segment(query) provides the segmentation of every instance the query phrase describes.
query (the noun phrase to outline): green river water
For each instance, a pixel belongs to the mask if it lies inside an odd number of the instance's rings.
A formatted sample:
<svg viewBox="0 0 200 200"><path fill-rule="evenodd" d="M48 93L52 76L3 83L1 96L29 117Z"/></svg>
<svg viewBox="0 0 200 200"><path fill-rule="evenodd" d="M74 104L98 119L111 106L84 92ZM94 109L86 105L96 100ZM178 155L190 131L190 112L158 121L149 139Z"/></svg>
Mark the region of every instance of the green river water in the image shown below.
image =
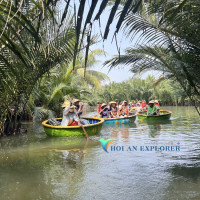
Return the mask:
<svg viewBox="0 0 200 200"><path fill-rule="evenodd" d="M63 200L68 199L72 200L77 199L82 199L86 200L95 199L100 199L151 200L182 200L187 199L200 200L200 119L194 108L190 107L165 107L173 112L171 120L157 123L149 123L137 120L132 124L120 126L112 125L104 125L99 135L91 137L91 140L87 142L85 138L50 138L46 136L41 125L28 122L24 123L24 127L28 129L28 133L20 136L4 138L0 139L0 200L38 200L42 199ZM175 142L179 143L180 151L140 151L139 146L164 146L169 142ZM110 145L108 154L103 150L99 141L101 139L115 138L116 142ZM123 146L124 151L111 151L112 146ZM126 151L129 146L138 146L137 151Z"/></svg>

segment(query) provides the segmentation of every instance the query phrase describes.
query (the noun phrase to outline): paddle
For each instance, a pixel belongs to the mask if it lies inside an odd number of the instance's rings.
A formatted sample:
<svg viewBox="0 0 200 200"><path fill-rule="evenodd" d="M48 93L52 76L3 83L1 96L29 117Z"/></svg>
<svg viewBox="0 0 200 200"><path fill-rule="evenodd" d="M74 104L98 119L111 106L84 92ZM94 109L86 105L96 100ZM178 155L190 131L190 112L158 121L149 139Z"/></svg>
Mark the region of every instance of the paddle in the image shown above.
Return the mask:
<svg viewBox="0 0 200 200"><path fill-rule="evenodd" d="M80 119L77 113L75 108L74 107L74 111L79 121L79 123L83 130L87 139L89 139L89 137L85 129L81 123ZM68 95L68 97L70 101L71 102L72 102L70 97Z"/></svg>

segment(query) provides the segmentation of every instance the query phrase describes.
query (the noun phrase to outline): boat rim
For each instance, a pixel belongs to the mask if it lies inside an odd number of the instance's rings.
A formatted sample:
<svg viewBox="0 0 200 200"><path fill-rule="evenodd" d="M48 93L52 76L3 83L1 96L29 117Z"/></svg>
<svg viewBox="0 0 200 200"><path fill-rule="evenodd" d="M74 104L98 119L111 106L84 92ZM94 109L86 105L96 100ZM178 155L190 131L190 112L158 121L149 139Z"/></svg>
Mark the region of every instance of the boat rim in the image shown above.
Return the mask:
<svg viewBox="0 0 200 200"><path fill-rule="evenodd" d="M168 112L166 114L156 115L148 115L140 114L139 115L140 111L137 115L148 117L154 117L165 116L173 113L171 112L173 111L163 110L159 110L162 112ZM146 111L142 111L140 112L144 112Z"/></svg>
<svg viewBox="0 0 200 200"><path fill-rule="evenodd" d="M58 129L67 129L65 128L69 129L73 129L82 127L80 126L55 126L47 124L48 120L46 120L42 122L42 125L45 127L53 128ZM90 127L102 124L104 121L105 120L101 118L89 117L81 117L81 119L92 119L99 120L99 122L92 124L87 125L83 125L84 129L86 127ZM63 119L61 118L54 118L57 120Z"/></svg>

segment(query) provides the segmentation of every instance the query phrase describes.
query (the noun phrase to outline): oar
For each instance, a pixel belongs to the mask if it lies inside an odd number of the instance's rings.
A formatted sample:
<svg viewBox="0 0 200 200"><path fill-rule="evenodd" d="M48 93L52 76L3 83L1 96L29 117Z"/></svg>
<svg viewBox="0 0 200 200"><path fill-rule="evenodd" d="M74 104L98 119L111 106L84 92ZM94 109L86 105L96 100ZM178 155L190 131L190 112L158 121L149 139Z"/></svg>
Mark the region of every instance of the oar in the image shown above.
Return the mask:
<svg viewBox="0 0 200 200"><path fill-rule="evenodd" d="M85 134L87 139L89 139L89 137L85 129L81 123L80 119L77 113L75 108L74 107L74 111L79 121L79 123L83 130ZM71 102L72 102L70 97L68 95L68 97L70 101Z"/></svg>

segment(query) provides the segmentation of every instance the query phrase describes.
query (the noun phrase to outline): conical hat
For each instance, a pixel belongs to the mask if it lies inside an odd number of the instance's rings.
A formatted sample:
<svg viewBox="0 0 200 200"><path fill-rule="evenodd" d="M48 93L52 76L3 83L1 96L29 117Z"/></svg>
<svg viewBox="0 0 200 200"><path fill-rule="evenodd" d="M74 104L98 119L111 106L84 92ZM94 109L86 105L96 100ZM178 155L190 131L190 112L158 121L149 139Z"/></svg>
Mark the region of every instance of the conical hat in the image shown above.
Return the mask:
<svg viewBox="0 0 200 200"><path fill-rule="evenodd" d="M66 102L65 100L61 107L65 108L66 107L70 105L70 103L67 99Z"/></svg>
<svg viewBox="0 0 200 200"><path fill-rule="evenodd" d="M154 104L154 101L152 99L150 102L149 100L149 104Z"/></svg>
<svg viewBox="0 0 200 200"><path fill-rule="evenodd" d="M73 99L72 101L73 103L80 102L80 100L78 99Z"/></svg>
<svg viewBox="0 0 200 200"><path fill-rule="evenodd" d="M103 107L108 105L104 103L100 106Z"/></svg>

